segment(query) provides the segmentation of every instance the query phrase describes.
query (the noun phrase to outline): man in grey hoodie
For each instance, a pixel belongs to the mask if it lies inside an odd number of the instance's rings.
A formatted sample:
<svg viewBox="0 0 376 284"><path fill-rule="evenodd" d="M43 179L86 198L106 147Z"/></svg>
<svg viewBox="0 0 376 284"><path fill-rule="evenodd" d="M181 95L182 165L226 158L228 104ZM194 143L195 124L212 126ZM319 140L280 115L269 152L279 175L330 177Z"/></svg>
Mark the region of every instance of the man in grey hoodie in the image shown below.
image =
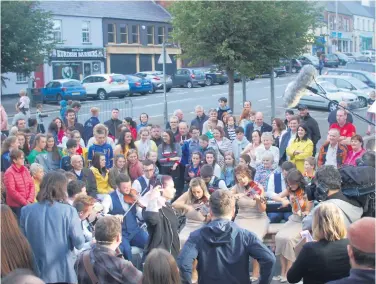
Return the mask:
<svg viewBox="0 0 376 284"><path fill-rule="evenodd" d="M235 161L238 161L240 157L241 154L249 143L250 143L246 138L244 134L244 129L241 127L237 127L235 130L236 138L232 143L232 151L234 155Z"/></svg>
<svg viewBox="0 0 376 284"><path fill-rule="evenodd" d="M313 209L303 220L303 230L312 230L312 221L315 209L323 203L327 203L329 202L335 204L340 210L343 214L346 226L347 228L352 223L356 221L362 217L363 211L362 205L355 200L347 198L341 191L341 176L338 170L333 166L329 165L325 165L318 169L315 175L316 184L317 188L316 190L321 193L321 200L320 204Z"/></svg>

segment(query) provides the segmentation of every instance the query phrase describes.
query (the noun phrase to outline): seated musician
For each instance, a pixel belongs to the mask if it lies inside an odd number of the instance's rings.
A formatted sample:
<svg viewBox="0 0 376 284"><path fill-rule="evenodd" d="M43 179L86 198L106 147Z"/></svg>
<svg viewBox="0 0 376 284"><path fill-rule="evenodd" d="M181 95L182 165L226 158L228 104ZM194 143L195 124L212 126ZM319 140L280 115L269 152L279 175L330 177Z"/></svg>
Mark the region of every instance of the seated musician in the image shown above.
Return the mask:
<svg viewBox="0 0 376 284"><path fill-rule="evenodd" d="M285 161L281 166L282 173L275 173L270 176L267 186L266 197L271 200L279 202L280 198L277 196L286 189L286 183L285 179L289 170L292 169L296 169L296 165L291 162ZM287 223L289 216L293 213L289 210L288 212L284 211L285 212L268 212L267 214L269 218L271 223L280 223L284 219ZM267 211L269 211L268 208L267 206ZM286 201L288 201L287 199L286 197Z"/></svg>
<svg viewBox="0 0 376 284"><path fill-rule="evenodd" d="M214 175L214 170L212 166L208 164L206 164L202 166L200 170L200 174L201 178L205 181L206 186L210 194L219 189L223 189L227 190L228 189L224 180L219 178Z"/></svg>
<svg viewBox="0 0 376 284"><path fill-rule="evenodd" d="M115 191L112 192L104 198L102 204L104 208L103 212L106 214L115 215L124 215L127 211L127 213L122 222L122 241L119 247L125 258L131 261L132 257L131 246L135 246L143 249L148 240L148 234L139 225L137 219L142 219L142 209L136 204L131 208L132 204L136 201L138 195L137 191L131 188L131 181L129 177L123 174L119 174L116 179L116 183L117 187Z"/></svg>

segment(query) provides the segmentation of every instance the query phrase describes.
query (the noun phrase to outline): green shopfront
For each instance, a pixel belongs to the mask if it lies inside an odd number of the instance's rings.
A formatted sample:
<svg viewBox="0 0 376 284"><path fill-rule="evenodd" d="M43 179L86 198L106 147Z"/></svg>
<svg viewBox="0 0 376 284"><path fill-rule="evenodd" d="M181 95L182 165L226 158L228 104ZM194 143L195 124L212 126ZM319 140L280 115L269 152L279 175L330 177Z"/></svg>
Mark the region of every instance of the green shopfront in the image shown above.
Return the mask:
<svg viewBox="0 0 376 284"><path fill-rule="evenodd" d="M373 37L371 36L364 35L360 35L360 50L362 51L369 50L373 48L372 44L373 42Z"/></svg>
<svg viewBox="0 0 376 284"><path fill-rule="evenodd" d="M60 48L53 50L51 55L49 64L52 68L52 79L72 79L81 80L87 76L95 74L105 73L104 67L105 57L105 50L102 48Z"/></svg>

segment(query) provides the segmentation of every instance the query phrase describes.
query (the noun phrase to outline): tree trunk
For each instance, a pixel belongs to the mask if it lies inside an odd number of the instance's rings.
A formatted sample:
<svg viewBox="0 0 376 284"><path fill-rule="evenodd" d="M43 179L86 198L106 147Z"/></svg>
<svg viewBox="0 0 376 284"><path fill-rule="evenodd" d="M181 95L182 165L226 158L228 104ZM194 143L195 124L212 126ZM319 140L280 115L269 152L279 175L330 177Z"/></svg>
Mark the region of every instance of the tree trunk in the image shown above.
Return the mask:
<svg viewBox="0 0 376 284"><path fill-rule="evenodd" d="M274 69L272 66L270 70L271 86L271 122L275 117L275 98L274 81Z"/></svg>
<svg viewBox="0 0 376 284"><path fill-rule="evenodd" d="M234 107L234 70L227 70L228 82L228 105L231 109L234 113L235 112Z"/></svg>

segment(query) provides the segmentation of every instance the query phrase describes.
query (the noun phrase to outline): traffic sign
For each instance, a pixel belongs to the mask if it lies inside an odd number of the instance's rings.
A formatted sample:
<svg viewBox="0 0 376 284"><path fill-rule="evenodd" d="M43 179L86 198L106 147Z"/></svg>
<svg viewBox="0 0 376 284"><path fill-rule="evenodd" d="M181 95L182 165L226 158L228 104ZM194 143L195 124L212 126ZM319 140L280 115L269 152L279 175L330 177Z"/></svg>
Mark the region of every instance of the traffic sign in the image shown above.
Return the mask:
<svg viewBox="0 0 376 284"><path fill-rule="evenodd" d="M166 53L166 59L165 63L167 64L171 64L172 62L172 61L169 55ZM162 53L159 58L158 60L158 64L163 64L163 53Z"/></svg>

